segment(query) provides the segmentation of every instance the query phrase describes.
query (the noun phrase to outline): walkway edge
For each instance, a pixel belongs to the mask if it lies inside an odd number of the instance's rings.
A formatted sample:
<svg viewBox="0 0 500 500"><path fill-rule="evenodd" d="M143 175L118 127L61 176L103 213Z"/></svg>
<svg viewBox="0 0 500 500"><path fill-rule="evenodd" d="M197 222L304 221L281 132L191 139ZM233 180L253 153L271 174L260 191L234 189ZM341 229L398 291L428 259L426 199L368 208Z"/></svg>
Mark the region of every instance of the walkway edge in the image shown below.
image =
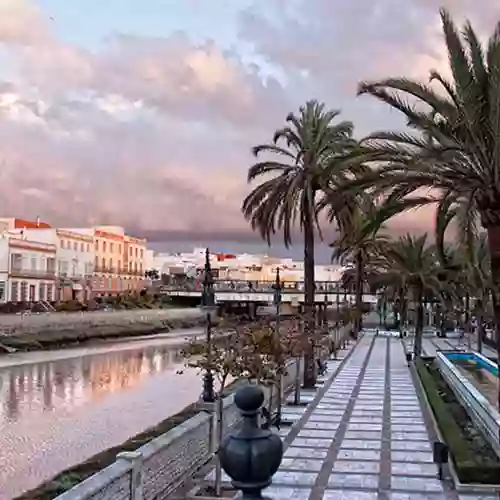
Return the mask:
<svg viewBox="0 0 500 500"><path fill-rule="evenodd" d="M457 493L492 493L497 494L500 490L498 486L492 485L473 484L461 483L456 472L451 455L447 467L454 487ZM440 442L445 442L434 415L424 388L417 371L413 362L412 362L410 366L411 375L418 393L424 403L424 410L433 427L433 430Z"/></svg>

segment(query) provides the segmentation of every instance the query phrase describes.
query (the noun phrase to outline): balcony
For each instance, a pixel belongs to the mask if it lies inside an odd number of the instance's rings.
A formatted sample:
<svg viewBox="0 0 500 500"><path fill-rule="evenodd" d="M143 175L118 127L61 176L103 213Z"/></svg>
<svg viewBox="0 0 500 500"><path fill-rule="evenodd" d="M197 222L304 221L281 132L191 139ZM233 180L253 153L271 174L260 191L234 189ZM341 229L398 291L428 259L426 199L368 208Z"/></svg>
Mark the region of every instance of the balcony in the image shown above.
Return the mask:
<svg viewBox="0 0 500 500"><path fill-rule="evenodd" d="M119 274L119 271L113 266L94 266L94 268L93 272L95 273L114 274Z"/></svg>
<svg viewBox="0 0 500 500"><path fill-rule="evenodd" d="M135 271L131 271L125 268L123 268L118 271L118 274L126 276L135 276L144 277L144 271L139 270Z"/></svg>
<svg viewBox="0 0 500 500"><path fill-rule="evenodd" d="M56 280L56 274L55 270L50 269L46 270L42 270L24 269L16 267L13 267L10 272L10 276L13 278L30 279L52 280Z"/></svg>

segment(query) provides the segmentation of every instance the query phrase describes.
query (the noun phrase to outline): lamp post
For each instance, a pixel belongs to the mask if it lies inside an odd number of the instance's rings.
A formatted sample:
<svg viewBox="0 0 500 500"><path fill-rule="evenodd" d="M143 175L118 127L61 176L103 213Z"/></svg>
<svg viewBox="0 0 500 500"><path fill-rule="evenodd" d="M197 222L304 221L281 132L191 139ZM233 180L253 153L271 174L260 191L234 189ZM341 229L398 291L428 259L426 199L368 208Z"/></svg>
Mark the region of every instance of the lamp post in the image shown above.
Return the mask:
<svg viewBox="0 0 500 500"><path fill-rule="evenodd" d="M215 305L215 295L213 286L214 284L210 262L210 255L208 247L205 254L205 261L203 283L203 288L201 302L203 310L206 311L206 335L207 357L207 366L206 371L203 377L203 385L202 400L207 403L211 403L215 402L214 377L211 368L212 342L212 315L216 306Z"/></svg>
<svg viewBox="0 0 500 500"><path fill-rule="evenodd" d="M276 309L276 323L274 335L275 337L275 344L278 349L281 343L280 334L280 317L282 298L282 290L279 269L277 266L274 288L273 304L275 305ZM283 390L283 375L281 372L281 366L280 368L280 372L278 375L278 397L277 420L279 424L281 421L282 406Z"/></svg>

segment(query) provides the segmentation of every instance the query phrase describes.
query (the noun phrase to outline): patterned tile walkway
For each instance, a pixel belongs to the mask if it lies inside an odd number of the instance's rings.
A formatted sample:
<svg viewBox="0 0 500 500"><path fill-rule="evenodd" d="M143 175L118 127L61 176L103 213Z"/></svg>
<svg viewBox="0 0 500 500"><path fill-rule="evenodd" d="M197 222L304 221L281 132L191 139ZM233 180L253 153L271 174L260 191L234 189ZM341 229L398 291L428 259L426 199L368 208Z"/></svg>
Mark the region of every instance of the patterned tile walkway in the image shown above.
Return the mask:
<svg viewBox="0 0 500 500"><path fill-rule="evenodd" d="M431 440L411 375L405 361L403 348L400 340L365 335L338 374L318 391L318 397L303 413L299 421L284 440L287 445L281 467L273 479L273 485L264 493L277 500L389 500L458 499L457 493L446 489L436 477L437 471L432 461Z"/></svg>

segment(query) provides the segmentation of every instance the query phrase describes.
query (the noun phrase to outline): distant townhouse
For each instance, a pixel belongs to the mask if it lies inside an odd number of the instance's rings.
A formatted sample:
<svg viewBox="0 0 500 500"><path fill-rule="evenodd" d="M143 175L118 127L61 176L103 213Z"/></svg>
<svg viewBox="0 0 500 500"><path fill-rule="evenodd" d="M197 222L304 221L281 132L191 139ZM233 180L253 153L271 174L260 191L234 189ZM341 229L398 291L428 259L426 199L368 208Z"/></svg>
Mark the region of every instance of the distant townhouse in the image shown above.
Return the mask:
<svg viewBox="0 0 500 500"><path fill-rule="evenodd" d="M28 240L24 234L7 232L4 227L0 235L0 302L37 302L42 301L53 302L56 297L56 245L39 241Z"/></svg>
<svg viewBox="0 0 500 500"><path fill-rule="evenodd" d="M29 240L42 242L56 246L56 289L55 300L72 300L87 301L91 295L91 285L90 281L93 271L93 237L72 230L42 227L26 227L22 229L15 229L11 231L22 235Z"/></svg>

